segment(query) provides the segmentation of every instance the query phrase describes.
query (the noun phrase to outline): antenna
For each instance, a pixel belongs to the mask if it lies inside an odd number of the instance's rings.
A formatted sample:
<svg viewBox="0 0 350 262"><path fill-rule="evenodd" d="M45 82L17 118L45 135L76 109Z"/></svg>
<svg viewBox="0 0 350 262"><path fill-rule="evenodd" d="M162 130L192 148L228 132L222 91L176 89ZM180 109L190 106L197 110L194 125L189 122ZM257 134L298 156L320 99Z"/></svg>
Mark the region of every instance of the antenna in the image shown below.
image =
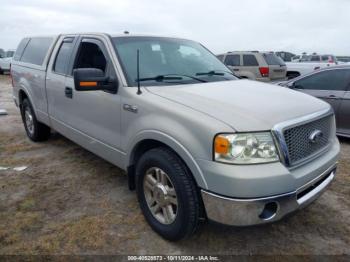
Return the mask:
<svg viewBox="0 0 350 262"><path fill-rule="evenodd" d="M139 49L137 49L137 89L138 87L137 93L138 95L142 94L140 87L140 78L139 63L140 65L139 60Z"/></svg>

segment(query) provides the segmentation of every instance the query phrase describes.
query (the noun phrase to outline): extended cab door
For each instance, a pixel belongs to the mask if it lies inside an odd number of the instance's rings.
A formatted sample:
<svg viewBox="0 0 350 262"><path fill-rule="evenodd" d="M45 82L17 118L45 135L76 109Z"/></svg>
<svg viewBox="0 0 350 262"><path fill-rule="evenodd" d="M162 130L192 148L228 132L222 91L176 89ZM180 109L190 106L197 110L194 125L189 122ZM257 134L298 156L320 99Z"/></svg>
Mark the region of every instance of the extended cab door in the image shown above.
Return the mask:
<svg viewBox="0 0 350 262"><path fill-rule="evenodd" d="M64 98L64 89L66 85L68 70L69 65L73 51L77 42L78 36L64 36L59 39L54 50L50 61L47 69L46 80L46 88L48 103L48 109L51 125L55 128L59 123L64 122L65 117L65 113L62 109L62 107L69 106L70 102Z"/></svg>
<svg viewBox="0 0 350 262"><path fill-rule="evenodd" d="M53 98L54 109L52 112L52 119L54 119L56 129L64 135L106 159L118 165L120 164L121 154L119 150L120 145L121 100L119 95L110 93L106 91L76 91L73 76L73 70L79 68L97 68L102 70L107 77L117 79L117 77L106 42L103 37L82 36L78 38L69 62L65 81L56 86L55 94Z"/></svg>

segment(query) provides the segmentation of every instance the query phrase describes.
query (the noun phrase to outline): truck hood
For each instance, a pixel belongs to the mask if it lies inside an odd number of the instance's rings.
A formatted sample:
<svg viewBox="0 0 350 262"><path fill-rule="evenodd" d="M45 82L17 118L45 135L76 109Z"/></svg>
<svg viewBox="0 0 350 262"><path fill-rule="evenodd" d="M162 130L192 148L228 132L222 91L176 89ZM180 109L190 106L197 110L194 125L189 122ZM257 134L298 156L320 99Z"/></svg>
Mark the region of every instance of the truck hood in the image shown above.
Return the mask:
<svg viewBox="0 0 350 262"><path fill-rule="evenodd" d="M318 99L306 94L283 87L249 80L236 80L232 81L213 82L200 84L177 85L167 86L158 86L146 87L150 92L159 96L181 104L208 115L229 125L237 131L254 131L271 130L274 125L281 122L309 114L329 108L328 104Z"/></svg>

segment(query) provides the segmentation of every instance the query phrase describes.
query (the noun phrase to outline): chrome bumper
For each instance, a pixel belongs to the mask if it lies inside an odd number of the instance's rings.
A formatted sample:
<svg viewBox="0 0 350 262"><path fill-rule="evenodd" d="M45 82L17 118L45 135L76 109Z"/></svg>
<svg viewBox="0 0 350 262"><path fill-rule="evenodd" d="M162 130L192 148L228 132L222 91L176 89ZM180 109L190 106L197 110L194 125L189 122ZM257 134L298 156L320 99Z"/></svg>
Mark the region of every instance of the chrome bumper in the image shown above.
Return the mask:
<svg viewBox="0 0 350 262"><path fill-rule="evenodd" d="M236 199L220 196L219 195L202 190L201 192L208 219L224 224L239 226L244 226L260 224L276 221L281 219L286 215L304 207L311 203L321 195L332 181L334 179L336 171L336 165L329 168L319 176L293 192L269 197L252 199Z"/></svg>

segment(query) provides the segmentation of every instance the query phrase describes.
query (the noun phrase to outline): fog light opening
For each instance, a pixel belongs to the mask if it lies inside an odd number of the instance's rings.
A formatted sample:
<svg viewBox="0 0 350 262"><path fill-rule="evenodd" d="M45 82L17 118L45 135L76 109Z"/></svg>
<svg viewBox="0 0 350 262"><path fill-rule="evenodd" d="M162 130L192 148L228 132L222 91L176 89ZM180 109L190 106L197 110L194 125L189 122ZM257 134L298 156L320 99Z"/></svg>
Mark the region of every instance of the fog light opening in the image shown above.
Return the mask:
<svg viewBox="0 0 350 262"><path fill-rule="evenodd" d="M266 204L262 212L259 216L259 218L265 220L269 220L273 218L276 214L278 209L278 204L275 202L270 202Z"/></svg>

